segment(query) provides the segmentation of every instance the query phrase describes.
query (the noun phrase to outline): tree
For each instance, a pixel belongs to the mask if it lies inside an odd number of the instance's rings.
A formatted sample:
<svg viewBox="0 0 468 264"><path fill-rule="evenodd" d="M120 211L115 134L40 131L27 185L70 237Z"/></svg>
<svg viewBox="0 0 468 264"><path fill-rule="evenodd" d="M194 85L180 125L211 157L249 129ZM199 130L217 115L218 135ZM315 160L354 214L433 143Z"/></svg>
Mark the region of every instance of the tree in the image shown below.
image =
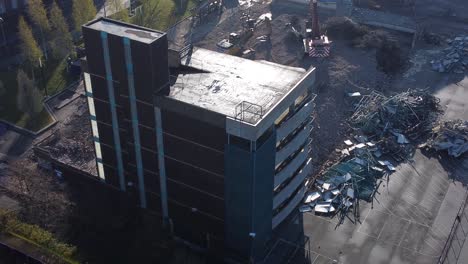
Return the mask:
<svg viewBox="0 0 468 264"><path fill-rule="evenodd" d="M81 26L94 18L97 12L93 2L92 0L73 0L72 7L72 15L74 23L75 30L80 31L81 31Z"/></svg>
<svg viewBox="0 0 468 264"><path fill-rule="evenodd" d="M50 23L52 31L52 49L54 58L59 59L63 59L72 50L73 46L72 38L67 24L62 12L62 11L56 2L57 1L53 1L50 12Z"/></svg>
<svg viewBox="0 0 468 264"><path fill-rule="evenodd" d="M125 22L130 22L130 19L128 10L124 5L122 0L111 0L111 2L110 7L113 12L112 18L118 20Z"/></svg>
<svg viewBox="0 0 468 264"><path fill-rule="evenodd" d="M27 76L25 72L19 69L17 73L18 92L17 95L17 103L18 109L27 114L32 119L39 113L43 110L42 99L42 95L35 85L33 81Z"/></svg>
<svg viewBox="0 0 468 264"><path fill-rule="evenodd" d="M134 24L150 28L155 28L160 17L159 14L160 16L161 9L159 8L160 2L159 0L158 1L150 0L142 0L141 8L137 9L136 12L133 22Z"/></svg>
<svg viewBox="0 0 468 264"><path fill-rule="evenodd" d="M23 55L26 61L31 67L32 74L35 66L39 63L39 59L42 57L42 53L38 46L38 45L32 33L31 29L22 16L19 19L18 27L19 31L19 37L21 42L20 47Z"/></svg>
<svg viewBox="0 0 468 264"><path fill-rule="evenodd" d="M44 4L43 4L42 0L29 0L28 2L27 9L28 13L31 18L32 22L39 28L43 51L44 55L47 60L47 53L46 40L49 34L51 29Z"/></svg>

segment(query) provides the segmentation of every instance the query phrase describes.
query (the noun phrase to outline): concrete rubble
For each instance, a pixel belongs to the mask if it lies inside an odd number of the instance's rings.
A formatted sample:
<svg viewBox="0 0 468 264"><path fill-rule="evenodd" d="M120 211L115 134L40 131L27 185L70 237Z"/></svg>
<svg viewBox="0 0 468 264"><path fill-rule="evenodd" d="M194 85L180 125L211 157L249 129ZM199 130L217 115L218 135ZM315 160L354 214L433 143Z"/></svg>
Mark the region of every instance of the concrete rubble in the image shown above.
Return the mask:
<svg viewBox="0 0 468 264"><path fill-rule="evenodd" d="M350 126L373 140L379 145L381 154L388 154L397 161L402 161L407 159L414 153L414 144L409 143L422 139L430 133L441 112L438 99L429 93L422 91L408 91L388 97L378 93L374 92L363 97L357 105L354 113L350 119Z"/></svg>
<svg viewBox="0 0 468 264"><path fill-rule="evenodd" d="M440 113L439 101L432 95L423 91L408 91L388 97L376 92L363 96L355 106L355 111L349 120L349 124L356 131L354 136L343 140L343 149L336 149L341 155L341 159L333 165L320 173L304 200L304 204L300 209L301 213L312 211L318 214L333 216L338 215L340 224L347 218L354 222L359 219L359 201L363 200L371 203L384 177L396 170L396 164L409 160L414 153L417 141L427 138L431 133ZM465 134L464 143L468 142Z"/></svg>
<svg viewBox="0 0 468 264"><path fill-rule="evenodd" d="M433 149L438 151L442 150L446 150L449 155L457 158L461 156L468 151L468 121L456 120L449 121L441 122L432 130L432 137L428 140L427 145Z"/></svg>
<svg viewBox="0 0 468 264"><path fill-rule="evenodd" d="M299 208L300 212L308 212L312 211L318 214L333 216L338 215L341 224L347 216L350 220L354 222L353 218L359 220L359 200L372 201L378 187L381 183L383 177L394 168L390 161L382 161L375 159L371 153L374 146L355 142L354 146L363 145L360 152L356 152L354 157L348 157L335 164L325 171L321 172L320 179L316 180L309 193L305 196L304 205Z"/></svg>
<svg viewBox="0 0 468 264"><path fill-rule="evenodd" d="M448 44L448 47L444 49L439 58L431 61L432 70L443 73L447 72L451 72L459 74L462 74L468 71L468 36L459 36L452 39L446 39L446 43Z"/></svg>

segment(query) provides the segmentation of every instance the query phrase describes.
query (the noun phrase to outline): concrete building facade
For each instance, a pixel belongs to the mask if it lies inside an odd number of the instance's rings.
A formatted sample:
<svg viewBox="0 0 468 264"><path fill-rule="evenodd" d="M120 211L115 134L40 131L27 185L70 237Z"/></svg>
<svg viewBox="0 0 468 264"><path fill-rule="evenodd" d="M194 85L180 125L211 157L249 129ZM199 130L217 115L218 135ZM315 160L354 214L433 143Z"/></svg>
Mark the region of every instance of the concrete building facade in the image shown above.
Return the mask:
<svg viewBox="0 0 468 264"><path fill-rule="evenodd" d="M310 132L312 128L314 69L305 70L262 61L252 61L199 48L192 48L183 52L168 48L166 33L101 18L82 26L87 56L84 77L95 146L98 176L102 181L130 194L141 207L160 215L165 225L171 228L176 236L203 247L225 249L225 253L244 257L257 256L271 237L273 231L299 204L305 194L307 178L311 172L310 149Z"/></svg>

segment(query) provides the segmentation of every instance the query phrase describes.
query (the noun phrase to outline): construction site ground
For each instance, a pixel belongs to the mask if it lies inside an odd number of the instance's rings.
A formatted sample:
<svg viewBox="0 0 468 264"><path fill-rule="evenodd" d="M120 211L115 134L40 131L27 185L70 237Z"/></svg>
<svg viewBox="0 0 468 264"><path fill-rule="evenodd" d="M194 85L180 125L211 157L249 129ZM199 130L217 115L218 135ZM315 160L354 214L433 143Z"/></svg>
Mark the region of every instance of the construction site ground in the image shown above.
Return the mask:
<svg viewBox="0 0 468 264"><path fill-rule="evenodd" d="M373 203L361 203L359 221L355 223L349 219L339 226L336 218L318 216L313 213L294 213L290 220L277 230L278 239L271 248L264 263L436 263L446 242L460 206L466 195L466 185L468 181L468 161L466 157L455 159L417 150L411 162L399 164L395 173L391 174L380 187ZM313 158L316 173L336 159L337 152L350 132L346 119L352 114L354 101L346 96L349 91L367 94L374 90L388 95L410 89L427 89L439 98L445 111L443 119L468 119L468 77L464 74L437 73L431 70L430 62L446 47L429 45L420 40L412 50L412 35L378 29L372 29L399 41L402 51L408 62L400 72L390 76L377 69L375 49L371 47L357 48L344 39L333 39L332 56L324 60L302 59L302 44L291 35L287 26L296 16L302 25L307 16L306 7L281 1L277 3L261 2L251 2L241 5L227 0L225 12L219 16L214 16L197 27L187 30L190 21L186 21L173 29L173 35L199 46L217 51L216 43L228 37L229 33L241 30L241 15L248 12L253 19L268 12L272 14L272 32L270 41L264 42L257 39L266 33L264 25L259 26L244 47L256 49L255 59L262 59L287 65L307 68L311 66L318 67L315 127L313 133L314 147ZM467 25L455 20L440 18L430 22L430 30L444 38L466 33ZM322 22L332 15L328 10L320 13ZM366 46L370 43L360 43Z"/></svg>
<svg viewBox="0 0 468 264"><path fill-rule="evenodd" d="M268 1L246 1L224 0L225 9L221 15L214 15L192 29L193 20L187 18L168 32L169 37L177 42L177 46L183 46L189 43L217 51L216 43L228 37L229 33L241 30L241 15L248 11L253 19L268 12L272 14L272 33L270 41L263 42L256 38L266 34L265 25L260 25L244 47L256 49L255 59L263 59L287 65L307 68L311 66L318 66L316 97L315 128L312 135L314 142L313 160L316 173L336 160L337 154L335 150L341 148L350 132L346 120L352 113L354 101L346 96L347 91L367 94L374 90L387 94L416 88L427 89L440 98L445 111L443 118L468 120L468 76L464 74L438 73L431 70L430 62L446 47L429 45L419 40L411 50L412 35L387 31L383 31L400 42L404 54L408 54L408 64L397 74L389 76L377 69L375 49L353 47L348 40L333 39L331 58L320 60L302 58L302 44L289 33L288 23L296 16L302 25L307 16L307 9L303 6L279 0L272 4ZM338 227L336 218L317 216L312 213L301 214L297 211L276 231L278 239L273 244L264 263L436 263L442 251L461 203L465 198L468 179L468 162L466 156L458 159L417 150L412 162L398 165L397 169L379 189L373 204L360 203L360 221L353 223L349 218ZM424 18L431 31L448 38L468 32L468 25L460 21L461 11L456 19L444 17L445 7L437 9L436 2L445 5L447 1L437 0L430 8L442 14L434 18L424 17L429 11L418 16ZM0 160L9 156L18 156L30 147L32 139L9 130L0 137ZM82 99L78 99L55 113L60 122L66 123L67 117L73 115ZM320 11L321 23L334 13L329 11ZM36 142L50 135L51 131L39 137ZM310 239L304 242L304 236Z"/></svg>

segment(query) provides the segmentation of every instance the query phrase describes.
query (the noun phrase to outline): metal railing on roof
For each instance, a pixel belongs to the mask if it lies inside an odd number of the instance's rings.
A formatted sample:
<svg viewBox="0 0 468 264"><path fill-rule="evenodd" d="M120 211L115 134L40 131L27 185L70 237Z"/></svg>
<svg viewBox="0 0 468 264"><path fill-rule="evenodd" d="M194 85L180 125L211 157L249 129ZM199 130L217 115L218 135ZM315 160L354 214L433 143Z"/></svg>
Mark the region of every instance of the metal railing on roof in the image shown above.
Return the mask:
<svg viewBox="0 0 468 264"><path fill-rule="evenodd" d="M245 101L240 102L235 108L235 119L243 121L254 124L255 123L260 119L263 117L264 113L263 106L246 101Z"/></svg>

